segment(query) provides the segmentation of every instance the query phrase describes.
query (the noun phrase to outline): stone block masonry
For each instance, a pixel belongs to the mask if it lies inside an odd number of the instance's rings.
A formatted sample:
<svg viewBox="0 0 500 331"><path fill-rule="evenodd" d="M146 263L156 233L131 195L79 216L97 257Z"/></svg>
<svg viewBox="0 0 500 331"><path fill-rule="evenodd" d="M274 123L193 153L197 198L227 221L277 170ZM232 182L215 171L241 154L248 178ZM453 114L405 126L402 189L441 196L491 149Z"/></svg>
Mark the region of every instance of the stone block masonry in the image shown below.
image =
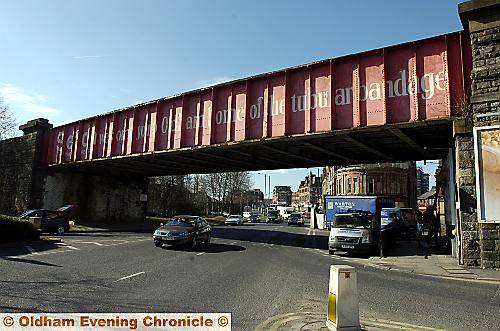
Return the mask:
<svg viewBox="0 0 500 331"><path fill-rule="evenodd" d="M470 106L475 127L494 125L500 124L500 0L475 0L459 4L459 10L464 28L470 32L473 66L471 76L472 80ZM472 134L468 134L457 137L457 165L458 169L457 178L459 191L462 244L462 260L465 265L479 265L485 268L500 268L500 224L484 224L477 221L474 155L472 144Z"/></svg>
<svg viewBox="0 0 500 331"><path fill-rule="evenodd" d="M46 146L48 130L53 126L45 119L37 119L19 127L25 135L0 142L0 214L18 215L25 210L39 208L56 209L66 204L72 204L77 205L76 216L78 220L95 221L139 221L145 219L147 202L141 200L141 195L147 193L147 177L132 178L128 177L91 174L74 172L52 171L43 164L43 157Z"/></svg>

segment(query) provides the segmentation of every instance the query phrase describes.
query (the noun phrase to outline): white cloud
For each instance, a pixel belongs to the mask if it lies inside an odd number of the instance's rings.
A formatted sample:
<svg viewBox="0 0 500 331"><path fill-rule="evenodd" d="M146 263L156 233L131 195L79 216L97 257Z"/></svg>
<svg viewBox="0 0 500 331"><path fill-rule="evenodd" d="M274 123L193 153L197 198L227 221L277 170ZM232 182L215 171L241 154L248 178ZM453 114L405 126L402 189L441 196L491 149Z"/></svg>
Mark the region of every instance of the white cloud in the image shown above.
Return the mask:
<svg viewBox="0 0 500 331"><path fill-rule="evenodd" d="M266 171L271 174L285 174L289 173L289 169L277 169L275 170L274 170Z"/></svg>
<svg viewBox="0 0 500 331"><path fill-rule="evenodd" d="M49 97L43 94L13 85L9 83L0 83L0 96L8 107L18 114L27 114L25 113L40 115L40 116L55 115L59 114L61 112L59 109L52 107L47 104L49 101Z"/></svg>
<svg viewBox="0 0 500 331"><path fill-rule="evenodd" d="M230 77L226 77L222 76L224 77L215 77L211 79L207 80L199 80L197 83L197 87L200 88L207 87L223 83L228 82L232 80L234 80L234 78Z"/></svg>
<svg viewBox="0 0 500 331"><path fill-rule="evenodd" d="M72 59L84 59L97 58L101 58L104 56L100 55L77 55L72 57L74 58Z"/></svg>

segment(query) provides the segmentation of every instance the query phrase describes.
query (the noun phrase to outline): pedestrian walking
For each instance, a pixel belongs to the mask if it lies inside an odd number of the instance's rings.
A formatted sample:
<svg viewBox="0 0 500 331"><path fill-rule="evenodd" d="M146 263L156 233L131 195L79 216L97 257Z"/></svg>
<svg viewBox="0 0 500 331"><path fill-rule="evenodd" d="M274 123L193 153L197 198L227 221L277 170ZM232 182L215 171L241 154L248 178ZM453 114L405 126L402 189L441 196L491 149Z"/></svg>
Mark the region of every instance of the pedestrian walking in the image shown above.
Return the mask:
<svg viewBox="0 0 500 331"><path fill-rule="evenodd" d="M434 238L435 244L438 248L439 246L438 237L440 224L438 219L435 214L435 208L432 206L428 206L423 216L423 220L425 224L428 224L429 228L427 238L427 244L430 245L432 238Z"/></svg>

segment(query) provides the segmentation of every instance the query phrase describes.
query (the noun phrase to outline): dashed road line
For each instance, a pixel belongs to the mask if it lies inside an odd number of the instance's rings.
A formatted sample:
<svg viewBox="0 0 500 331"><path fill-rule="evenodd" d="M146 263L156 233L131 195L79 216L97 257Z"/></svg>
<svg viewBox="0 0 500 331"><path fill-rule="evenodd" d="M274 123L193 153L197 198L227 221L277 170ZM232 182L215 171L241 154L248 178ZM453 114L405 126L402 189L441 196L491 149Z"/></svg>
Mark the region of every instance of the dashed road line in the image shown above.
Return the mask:
<svg viewBox="0 0 500 331"><path fill-rule="evenodd" d="M140 272L130 275L122 277L115 281L116 282L132 278L133 277L135 277L146 273L144 272Z"/></svg>
<svg viewBox="0 0 500 331"><path fill-rule="evenodd" d="M205 254L205 252L201 252L199 253L195 254L198 256Z"/></svg>

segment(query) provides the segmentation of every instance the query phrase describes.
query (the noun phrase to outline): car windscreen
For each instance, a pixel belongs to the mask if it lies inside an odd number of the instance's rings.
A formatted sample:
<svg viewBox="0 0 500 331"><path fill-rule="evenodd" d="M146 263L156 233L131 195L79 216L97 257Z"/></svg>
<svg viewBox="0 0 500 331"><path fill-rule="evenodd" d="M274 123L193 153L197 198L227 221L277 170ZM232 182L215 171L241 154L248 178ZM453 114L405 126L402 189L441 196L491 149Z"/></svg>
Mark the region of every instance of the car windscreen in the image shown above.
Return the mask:
<svg viewBox="0 0 500 331"><path fill-rule="evenodd" d="M296 219L297 219L301 218L301 214L296 213L292 213L290 217Z"/></svg>
<svg viewBox="0 0 500 331"><path fill-rule="evenodd" d="M171 226L194 226L195 220L196 219L174 219L166 224L166 225Z"/></svg>
<svg viewBox="0 0 500 331"><path fill-rule="evenodd" d="M227 218L239 218L239 215L231 215Z"/></svg>
<svg viewBox="0 0 500 331"><path fill-rule="evenodd" d="M369 215L336 215L335 218L334 228L364 228L368 229L371 228L372 223L371 216Z"/></svg>
<svg viewBox="0 0 500 331"><path fill-rule="evenodd" d="M29 210L27 211L26 211L19 216L20 218L24 218L28 216L35 211L33 210Z"/></svg>

